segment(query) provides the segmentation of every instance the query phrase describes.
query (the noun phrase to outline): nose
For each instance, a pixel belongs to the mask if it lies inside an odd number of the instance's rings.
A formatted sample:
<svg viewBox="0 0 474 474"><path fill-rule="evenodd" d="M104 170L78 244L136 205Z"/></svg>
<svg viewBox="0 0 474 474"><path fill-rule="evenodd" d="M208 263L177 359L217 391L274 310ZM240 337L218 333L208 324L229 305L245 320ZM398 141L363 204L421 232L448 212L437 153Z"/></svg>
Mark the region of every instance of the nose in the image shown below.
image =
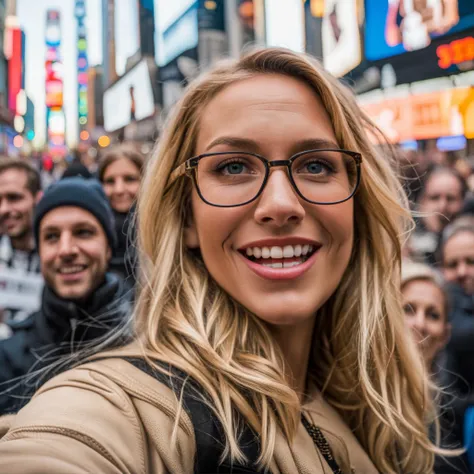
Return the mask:
<svg viewBox="0 0 474 474"><path fill-rule="evenodd" d="M299 223L305 217L305 211L295 190L290 182L286 171L281 169L272 169L265 188L259 199L255 214L255 219L262 224L270 224L276 227L281 227L286 225Z"/></svg>
<svg viewBox="0 0 474 474"><path fill-rule="evenodd" d="M7 199L0 199L0 217L3 218L10 212L10 207Z"/></svg>
<svg viewBox="0 0 474 474"><path fill-rule="evenodd" d="M425 314L423 310L422 309L418 309L415 314L412 318L412 327L417 330L417 332L423 336L427 335L426 334L425 327Z"/></svg>
<svg viewBox="0 0 474 474"><path fill-rule="evenodd" d="M67 258L76 255L78 251L77 246L73 237L70 232L62 232L59 242L58 255L63 258Z"/></svg>
<svg viewBox="0 0 474 474"><path fill-rule="evenodd" d="M465 261L460 261L457 266L456 268L456 272L458 280L462 280L467 276L467 272L468 270L467 265Z"/></svg>
<svg viewBox="0 0 474 474"><path fill-rule="evenodd" d="M122 179L118 178L115 183L114 190L115 193L118 194L123 194L124 192L124 182Z"/></svg>

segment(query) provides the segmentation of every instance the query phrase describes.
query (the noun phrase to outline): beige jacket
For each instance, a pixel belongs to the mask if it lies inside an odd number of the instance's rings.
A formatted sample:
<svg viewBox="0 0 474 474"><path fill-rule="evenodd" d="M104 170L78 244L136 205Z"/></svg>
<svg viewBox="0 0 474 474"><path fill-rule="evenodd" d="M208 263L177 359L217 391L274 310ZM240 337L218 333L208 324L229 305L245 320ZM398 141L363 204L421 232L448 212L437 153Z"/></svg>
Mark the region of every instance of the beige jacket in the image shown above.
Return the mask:
<svg viewBox="0 0 474 474"><path fill-rule="evenodd" d="M113 358L91 362L57 376L42 387L26 407L15 416L2 417L0 431L0 474L19 474L189 474L193 473L195 443L192 422L183 410L180 415L176 450L171 450L171 439L177 400L170 389L123 359ZM330 444L337 461L344 473L373 474L377 471L357 440L337 413L316 393L313 400L304 407L305 412L322 430ZM282 436L277 437L275 453L271 468L273 474L333 474L301 424L291 447Z"/></svg>

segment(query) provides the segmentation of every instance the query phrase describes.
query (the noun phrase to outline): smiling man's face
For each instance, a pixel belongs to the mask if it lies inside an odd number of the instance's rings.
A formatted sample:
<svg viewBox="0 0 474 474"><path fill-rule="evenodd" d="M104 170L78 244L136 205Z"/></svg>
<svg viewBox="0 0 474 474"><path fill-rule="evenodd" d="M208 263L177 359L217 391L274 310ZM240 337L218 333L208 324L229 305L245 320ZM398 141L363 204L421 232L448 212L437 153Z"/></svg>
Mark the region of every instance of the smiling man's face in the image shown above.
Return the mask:
<svg viewBox="0 0 474 474"><path fill-rule="evenodd" d="M98 220L89 212L81 208L73 206L63 206L50 211L45 215L41 221L39 232L39 249L42 273L46 282L58 296L65 299L78 300L86 299L99 286L103 283L111 255L111 251L104 231Z"/></svg>

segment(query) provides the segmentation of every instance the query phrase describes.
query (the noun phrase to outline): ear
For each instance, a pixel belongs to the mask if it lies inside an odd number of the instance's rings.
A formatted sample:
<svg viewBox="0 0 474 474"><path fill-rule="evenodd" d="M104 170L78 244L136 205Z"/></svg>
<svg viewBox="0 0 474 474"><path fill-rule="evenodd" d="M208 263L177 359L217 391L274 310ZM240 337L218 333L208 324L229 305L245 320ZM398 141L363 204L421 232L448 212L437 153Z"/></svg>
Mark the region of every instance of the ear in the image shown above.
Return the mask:
<svg viewBox="0 0 474 474"><path fill-rule="evenodd" d="M195 249L200 248L199 237L197 229L193 218L190 212L187 217L187 221L185 225L184 232L184 241L187 248L191 249Z"/></svg>
<svg viewBox="0 0 474 474"><path fill-rule="evenodd" d="M36 206L42 198L44 193L42 192L44 191L38 191L35 197L34 196L35 204Z"/></svg>
<svg viewBox="0 0 474 474"><path fill-rule="evenodd" d="M108 246L107 248L106 259L107 257L107 262L111 262L110 261L112 257L112 250L110 246Z"/></svg>

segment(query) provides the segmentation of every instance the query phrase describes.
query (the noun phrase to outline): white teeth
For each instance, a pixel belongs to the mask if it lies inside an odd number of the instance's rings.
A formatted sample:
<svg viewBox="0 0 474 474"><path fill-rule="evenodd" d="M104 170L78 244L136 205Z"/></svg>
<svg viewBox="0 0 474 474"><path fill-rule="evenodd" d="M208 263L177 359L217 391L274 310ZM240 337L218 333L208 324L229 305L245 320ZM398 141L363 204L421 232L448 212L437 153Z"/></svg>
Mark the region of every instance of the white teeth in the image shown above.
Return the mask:
<svg viewBox="0 0 474 474"><path fill-rule="evenodd" d="M305 256L313 252L315 246L307 244L303 245L297 244L299 245L287 245L283 247L278 246L266 247L249 247L244 250L248 258L253 256L256 259L268 259L270 258L275 259L292 258L296 257Z"/></svg>
<svg viewBox="0 0 474 474"><path fill-rule="evenodd" d="M294 250L293 246L289 245L288 245L283 248L283 257L286 258L292 258L294 255Z"/></svg>
<svg viewBox="0 0 474 474"><path fill-rule="evenodd" d="M271 248L271 258L275 259L279 259L283 258L283 251L281 247L277 247L275 246Z"/></svg>
<svg viewBox="0 0 474 474"><path fill-rule="evenodd" d="M296 262L284 262L283 264L283 268L290 268L301 264L303 262L299 261L294 261Z"/></svg>
<svg viewBox="0 0 474 474"><path fill-rule="evenodd" d="M64 274L68 274L77 273L85 269L85 266L81 266L77 265L76 266L66 267L59 269L59 273Z"/></svg>

